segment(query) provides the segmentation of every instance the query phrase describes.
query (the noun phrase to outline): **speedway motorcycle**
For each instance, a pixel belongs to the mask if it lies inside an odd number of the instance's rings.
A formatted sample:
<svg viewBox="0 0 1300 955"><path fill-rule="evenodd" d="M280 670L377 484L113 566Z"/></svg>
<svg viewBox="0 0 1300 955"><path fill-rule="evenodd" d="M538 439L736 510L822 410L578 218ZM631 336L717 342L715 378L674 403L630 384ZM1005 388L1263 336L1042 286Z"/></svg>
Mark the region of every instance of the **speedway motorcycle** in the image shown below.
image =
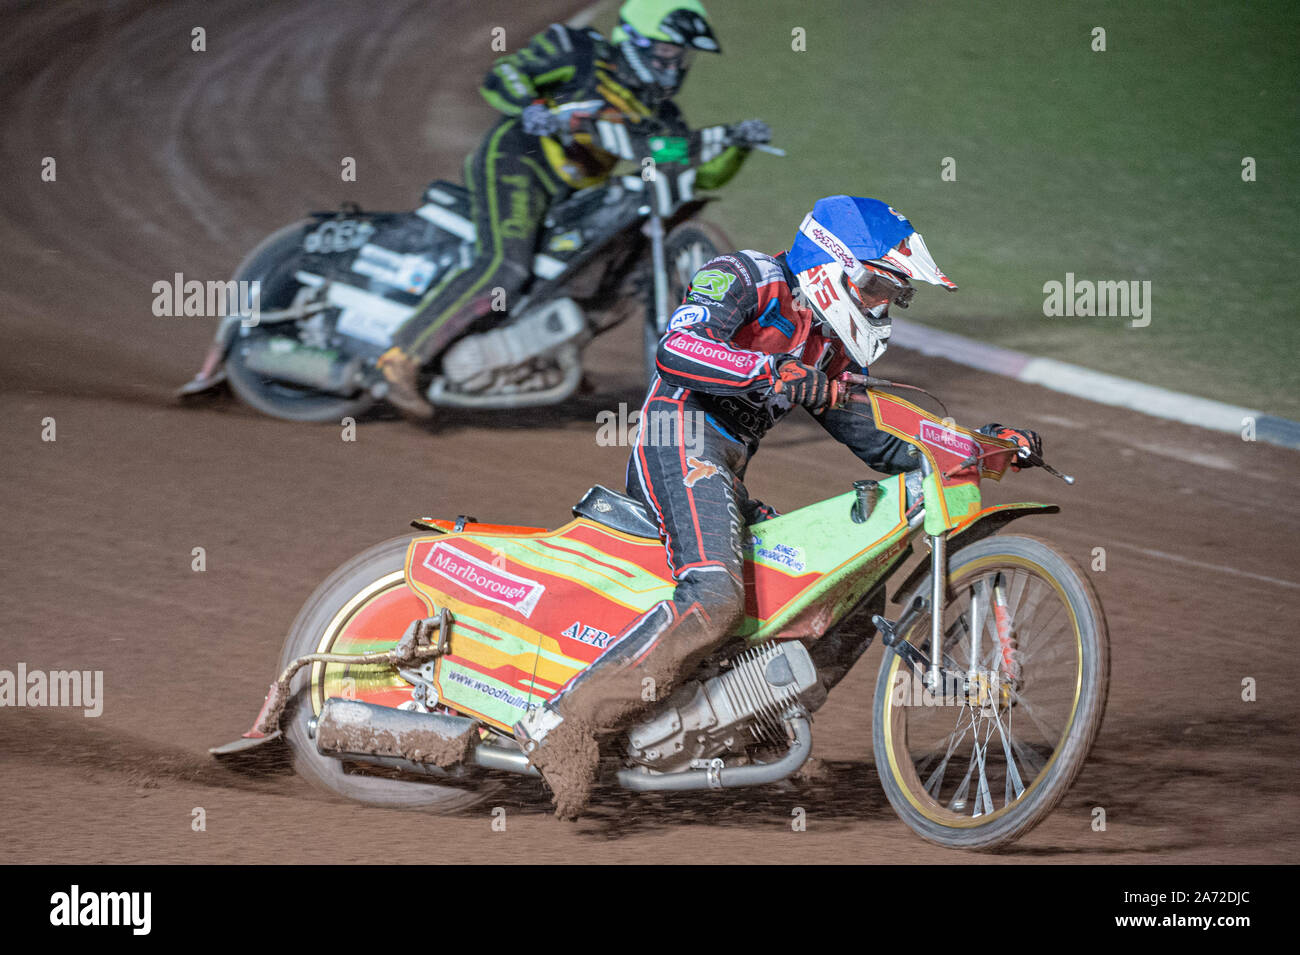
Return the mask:
<svg viewBox="0 0 1300 955"><path fill-rule="evenodd" d="M1019 463L1051 466L1010 442L968 430L881 389L892 382L847 373L835 382L837 406L869 408L878 427L912 445L919 468L885 480L859 480L845 493L750 526L746 560L746 616L734 639L602 753L602 783L640 792L728 789L776 783L796 773L811 753L811 717L878 632L886 649L874 689L874 760L887 797L899 816L923 838L949 847L988 848L1016 840L1053 810L1081 769L1102 722L1108 684L1108 630L1103 610L1088 579L1068 557L1037 537L996 534L1011 520L1060 510L1041 502L982 506L979 486ZM489 797L494 774L536 774L511 734L512 725L607 651L624 625L675 589L655 522L636 501L597 485L573 509L573 520L554 530L432 518L413 521L420 533L392 539L353 558L322 584L298 614L282 650L281 669L250 732L212 753L230 760L282 737L298 772L328 790L367 804L457 810ZM900 581L895 581L919 541L930 554ZM904 609L897 620L883 617L889 587Z"/></svg>
<svg viewBox="0 0 1300 955"><path fill-rule="evenodd" d="M545 221L528 283L497 326L460 337L422 369L420 389L433 407L509 409L561 403L576 392L583 377L581 351L595 337L640 309L647 368L673 308L699 266L732 246L719 228L697 218L713 197L695 193L696 168L728 146L728 127L708 129L697 162L686 161L684 139L640 134L597 99L552 107L566 125L560 141L570 142L585 129L607 151L624 159L642 158L642 172L577 191L551 209ZM361 414L382 399L388 387L374 362L391 344L391 336L450 271L464 267L473 258L476 229L465 187L437 180L428 187L418 208L409 212L370 212L348 204L339 211L315 213L270 235L241 262L230 288L259 288L255 321L246 303L227 309L199 373L177 393L189 397L227 384L242 401L265 414L295 421L333 421ZM780 149L754 147L780 155Z"/></svg>

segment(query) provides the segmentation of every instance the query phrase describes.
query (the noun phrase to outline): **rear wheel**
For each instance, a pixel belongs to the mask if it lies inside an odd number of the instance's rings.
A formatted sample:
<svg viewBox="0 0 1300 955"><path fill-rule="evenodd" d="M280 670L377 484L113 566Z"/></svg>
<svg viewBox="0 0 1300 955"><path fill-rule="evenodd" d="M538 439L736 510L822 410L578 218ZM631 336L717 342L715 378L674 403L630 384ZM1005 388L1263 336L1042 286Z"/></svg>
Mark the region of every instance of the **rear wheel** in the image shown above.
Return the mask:
<svg viewBox="0 0 1300 955"><path fill-rule="evenodd" d="M1079 773L1101 726L1108 686L1109 660L1107 621L1090 582L1072 562L1043 541L1031 537L1005 536L985 539L957 552L949 561L949 600L944 612L944 668L953 680L933 695L896 653L886 651L875 689L873 738L877 769L890 802L903 820L926 840L953 848L991 848L1017 839L1051 813ZM930 617L926 613L902 636L927 655L930 651ZM925 580L916 593L928 595L930 583Z"/></svg>
<svg viewBox="0 0 1300 955"><path fill-rule="evenodd" d="M349 397L329 394L269 378L246 366L244 359L245 352L256 339L264 337L293 337L297 330L296 323L276 323L239 329L226 361L227 377L233 391L245 403L264 414L287 420L307 422L338 422L345 417L357 417L373 406L375 400L366 390ZM260 308L268 311L290 307L302 287L295 275L303 235L309 223L304 220L279 229L252 250L236 270L235 281L258 281L260 285Z"/></svg>
<svg viewBox="0 0 1300 955"><path fill-rule="evenodd" d="M707 261L733 248L730 240L720 227L701 220L689 220L679 224L670 230L665 238L665 256L667 275L667 310L669 315L682 300L693 276ZM655 358L659 342L668 329L659 327L655 308L653 276L650 285L646 317L643 327L644 358L648 379L652 379L655 372Z"/></svg>
<svg viewBox="0 0 1300 955"><path fill-rule="evenodd" d="M467 808L488 797L495 786L470 770L453 767L433 777L392 774L352 765L318 753L312 734L312 722L326 699L340 695L394 708L411 699L411 686L389 665L314 664L299 671L292 682L289 702L280 723L292 751L295 770L317 786L362 803L395 808L429 808L449 812ZM391 649L411 621L426 616L424 604L405 586L404 565L411 536L401 536L378 545L358 555L334 572L307 601L291 628L279 661L281 669L300 656L316 652L363 653Z"/></svg>

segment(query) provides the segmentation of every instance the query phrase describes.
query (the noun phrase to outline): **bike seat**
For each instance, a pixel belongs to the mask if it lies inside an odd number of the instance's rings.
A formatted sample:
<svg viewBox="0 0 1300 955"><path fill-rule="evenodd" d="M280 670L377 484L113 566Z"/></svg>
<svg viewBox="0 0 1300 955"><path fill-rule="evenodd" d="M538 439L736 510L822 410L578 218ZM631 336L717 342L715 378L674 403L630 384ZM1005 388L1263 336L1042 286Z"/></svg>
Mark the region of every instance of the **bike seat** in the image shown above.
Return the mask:
<svg viewBox="0 0 1300 955"><path fill-rule="evenodd" d="M642 504L628 496L595 484L572 509L574 514L634 536L659 540L658 523Z"/></svg>

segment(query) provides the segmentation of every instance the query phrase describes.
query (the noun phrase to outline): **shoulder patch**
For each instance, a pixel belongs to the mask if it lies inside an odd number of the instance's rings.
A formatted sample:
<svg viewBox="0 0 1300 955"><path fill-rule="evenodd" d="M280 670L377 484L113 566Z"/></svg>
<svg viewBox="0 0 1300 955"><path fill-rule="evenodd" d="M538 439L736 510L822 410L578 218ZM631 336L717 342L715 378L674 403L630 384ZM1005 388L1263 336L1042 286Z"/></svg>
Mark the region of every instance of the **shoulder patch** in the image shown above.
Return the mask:
<svg viewBox="0 0 1300 955"><path fill-rule="evenodd" d="M710 318L710 313L707 307L700 305L689 304L680 307L672 313L668 325L669 330L674 331L706 321Z"/></svg>
<svg viewBox="0 0 1300 955"><path fill-rule="evenodd" d="M735 272L718 269L701 269L692 279L690 285L690 292L699 295L718 301L722 300L731 287L736 278Z"/></svg>

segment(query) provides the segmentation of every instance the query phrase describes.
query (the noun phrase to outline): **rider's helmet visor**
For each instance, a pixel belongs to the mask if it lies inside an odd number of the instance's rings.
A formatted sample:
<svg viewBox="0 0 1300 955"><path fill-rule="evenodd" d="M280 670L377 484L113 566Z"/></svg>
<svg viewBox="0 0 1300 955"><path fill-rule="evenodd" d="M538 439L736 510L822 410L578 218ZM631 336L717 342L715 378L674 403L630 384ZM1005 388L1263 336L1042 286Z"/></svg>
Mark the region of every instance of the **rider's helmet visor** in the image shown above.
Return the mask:
<svg viewBox="0 0 1300 955"><path fill-rule="evenodd" d="M643 58L659 84L668 89L676 89L681 83L690 67L694 51L690 48L670 43L654 41L643 54Z"/></svg>
<svg viewBox="0 0 1300 955"><path fill-rule="evenodd" d="M909 305L915 292L914 287L903 277L867 263L862 263L862 272L858 280L849 283L857 294L856 298L869 309L874 309L878 306L893 303L905 308Z"/></svg>

